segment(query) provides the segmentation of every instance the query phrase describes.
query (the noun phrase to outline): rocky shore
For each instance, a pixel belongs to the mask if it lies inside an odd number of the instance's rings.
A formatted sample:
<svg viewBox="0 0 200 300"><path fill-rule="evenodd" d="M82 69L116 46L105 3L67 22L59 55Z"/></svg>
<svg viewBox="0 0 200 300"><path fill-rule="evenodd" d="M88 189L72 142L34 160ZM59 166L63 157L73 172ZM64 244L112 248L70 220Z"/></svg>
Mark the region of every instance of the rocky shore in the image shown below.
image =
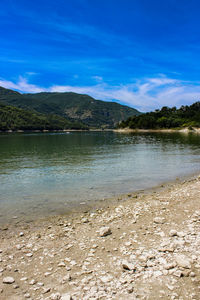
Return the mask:
<svg viewBox="0 0 200 300"><path fill-rule="evenodd" d="M140 129L122 128L117 129L113 130L116 132L123 133L132 133L141 132L139 133L157 132L173 133L177 132L182 133L195 133L200 134L200 128L195 127L191 128L185 127L186 128L174 129Z"/></svg>
<svg viewBox="0 0 200 300"><path fill-rule="evenodd" d="M119 198L118 204L114 204L109 207L92 211L86 211L69 216L59 216L16 226L2 226L0 232L0 300L17 300L28 299L39 300L100 299L196 299L200 299L200 177L196 177L189 180L166 185L154 191L147 193L130 194Z"/></svg>

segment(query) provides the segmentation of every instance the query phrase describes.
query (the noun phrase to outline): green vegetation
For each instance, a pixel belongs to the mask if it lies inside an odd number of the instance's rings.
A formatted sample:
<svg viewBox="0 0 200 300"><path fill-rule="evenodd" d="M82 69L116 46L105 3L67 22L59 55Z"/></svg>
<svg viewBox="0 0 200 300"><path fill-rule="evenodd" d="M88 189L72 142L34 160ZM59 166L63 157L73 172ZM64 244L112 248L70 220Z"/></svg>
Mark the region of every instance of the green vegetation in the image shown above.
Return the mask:
<svg viewBox="0 0 200 300"><path fill-rule="evenodd" d="M52 130L75 129L88 129L86 126L80 123L73 123L59 116L50 114L49 115L45 115L28 111L11 106L8 106L0 103L0 131L15 130Z"/></svg>
<svg viewBox="0 0 200 300"><path fill-rule="evenodd" d="M190 106L181 106L180 110L175 107L171 108L165 106L161 110L157 110L154 112L145 113L138 116L129 117L126 121L122 121L118 126L120 128L125 128L127 127L133 129L153 129L174 128L191 127L189 128L196 127L200 127L200 102L196 102Z"/></svg>
<svg viewBox="0 0 200 300"><path fill-rule="evenodd" d="M66 93L48 93L26 94L21 94L17 92L0 87L0 102L6 105L10 105L30 111L34 113L47 114L53 114L59 116L66 119L71 122L75 122L82 123L91 128L114 128L120 121L128 118L133 115L139 115L140 112L132 108L112 102L105 102L100 100L96 100L88 95L84 95L70 92Z"/></svg>

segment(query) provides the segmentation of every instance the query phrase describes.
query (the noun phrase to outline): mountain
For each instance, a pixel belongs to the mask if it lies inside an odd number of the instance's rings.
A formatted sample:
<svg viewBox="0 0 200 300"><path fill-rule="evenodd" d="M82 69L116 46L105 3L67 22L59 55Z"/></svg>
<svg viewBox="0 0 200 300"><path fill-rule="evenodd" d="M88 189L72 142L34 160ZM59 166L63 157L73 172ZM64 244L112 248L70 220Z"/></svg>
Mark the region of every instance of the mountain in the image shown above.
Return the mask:
<svg viewBox="0 0 200 300"><path fill-rule="evenodd" d="M113 102L106 102L99 100L97 100L87 95L70 92L62 93L50 93L46 92L31 94L21 94L21 93L0 87L0 102L6 105L10 105L27 110L43 114L52 114L60 116L72 122L80 122L90 127L95 128L112 128L116 126L119 122L131 116L136 115L140 115L140 112L133 108Z"/></svg>
<svg viewBox="0 0 200 300"><path fill-rule="evenodd" d="M200 102L197 102L189 106L181 106L178 110L176 107L170 108L165 106L161 110L157 110L154 112L150 112L142 114L138 116L134 116L130 117L125 121L120 122L118 128L145 129L156 129L169 128L196 127L200 127Z"/></svg>
<svg viewBox="0 0 200 300"><path fill-rule="evenodd" d="M5 105L0 103L0 131L17 130L53 130L76 129L89 129L86 125L79 123L73 122L73 123L69 121L62 117L55 115L46 115L34 112L28 111L12 106Z"/></svg>

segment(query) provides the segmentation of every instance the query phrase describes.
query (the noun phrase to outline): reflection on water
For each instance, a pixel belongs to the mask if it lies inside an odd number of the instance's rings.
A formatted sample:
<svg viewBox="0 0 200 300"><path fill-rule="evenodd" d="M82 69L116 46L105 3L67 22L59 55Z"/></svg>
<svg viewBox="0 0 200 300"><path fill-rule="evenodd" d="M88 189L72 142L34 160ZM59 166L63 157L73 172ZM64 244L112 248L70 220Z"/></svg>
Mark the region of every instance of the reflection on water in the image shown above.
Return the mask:
<svg viewBox="0 0 200 300"><path fill-rule="evenodd" d="M195 134L165 133L146 133L124 134L109 132L75 132L68 134L62 133L0 134L0 220L12 218L13 215L32 215L39 216L62 212L70 207L86 200L95 200L121 193L129 192L154 186L164 181L176 179L176 177L194 173L200 170L200 136Z"/></svg>

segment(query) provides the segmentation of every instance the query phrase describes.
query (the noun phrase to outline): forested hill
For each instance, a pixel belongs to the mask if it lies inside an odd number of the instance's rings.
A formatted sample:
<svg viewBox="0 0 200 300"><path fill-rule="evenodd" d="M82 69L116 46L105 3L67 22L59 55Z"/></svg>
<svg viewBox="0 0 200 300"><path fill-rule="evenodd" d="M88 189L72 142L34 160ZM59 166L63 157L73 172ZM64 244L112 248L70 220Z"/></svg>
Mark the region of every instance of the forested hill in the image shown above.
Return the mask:
<svg viewBox="0 0 200 300"><path fill-rule="evenodd" d="M144 113L138 116L134 116L130 117L125 121L120 122L118 126L120 128L143 129L159 129L170 128L193 127L200 127L200 102L196 102L190 106L183 106L178 109L176 107L170 108L165 106L161 110L157 110L153 112Z"/></svg>
<svg viewBox="0 0 200 300"><path fill-rule="evenodd" d="M52 114L60 116L72 122L80 122L91 128L112 128L116 126L120 121L124 120L133 115L138 115L141 113L133 108L126 106L113 102L106 102L99 100L97 100L87 95L79 94L70 92L64 93L49 93L25 94L21 94L15 91L14 91L0 87L0 102L6 105L10 105L37 113L46 114Z"/></svg>
<svg viewBox="0 0 200 300"><path fill-rule="evenodd" d="M71 122L62 117L55 115L47 115L36 113L11 106L5 105L0 103L0 131L6 131L10 130L14 131L19 130L53 130L76 129L89 129L86 125L79 123L75 122Z"/></svg>

